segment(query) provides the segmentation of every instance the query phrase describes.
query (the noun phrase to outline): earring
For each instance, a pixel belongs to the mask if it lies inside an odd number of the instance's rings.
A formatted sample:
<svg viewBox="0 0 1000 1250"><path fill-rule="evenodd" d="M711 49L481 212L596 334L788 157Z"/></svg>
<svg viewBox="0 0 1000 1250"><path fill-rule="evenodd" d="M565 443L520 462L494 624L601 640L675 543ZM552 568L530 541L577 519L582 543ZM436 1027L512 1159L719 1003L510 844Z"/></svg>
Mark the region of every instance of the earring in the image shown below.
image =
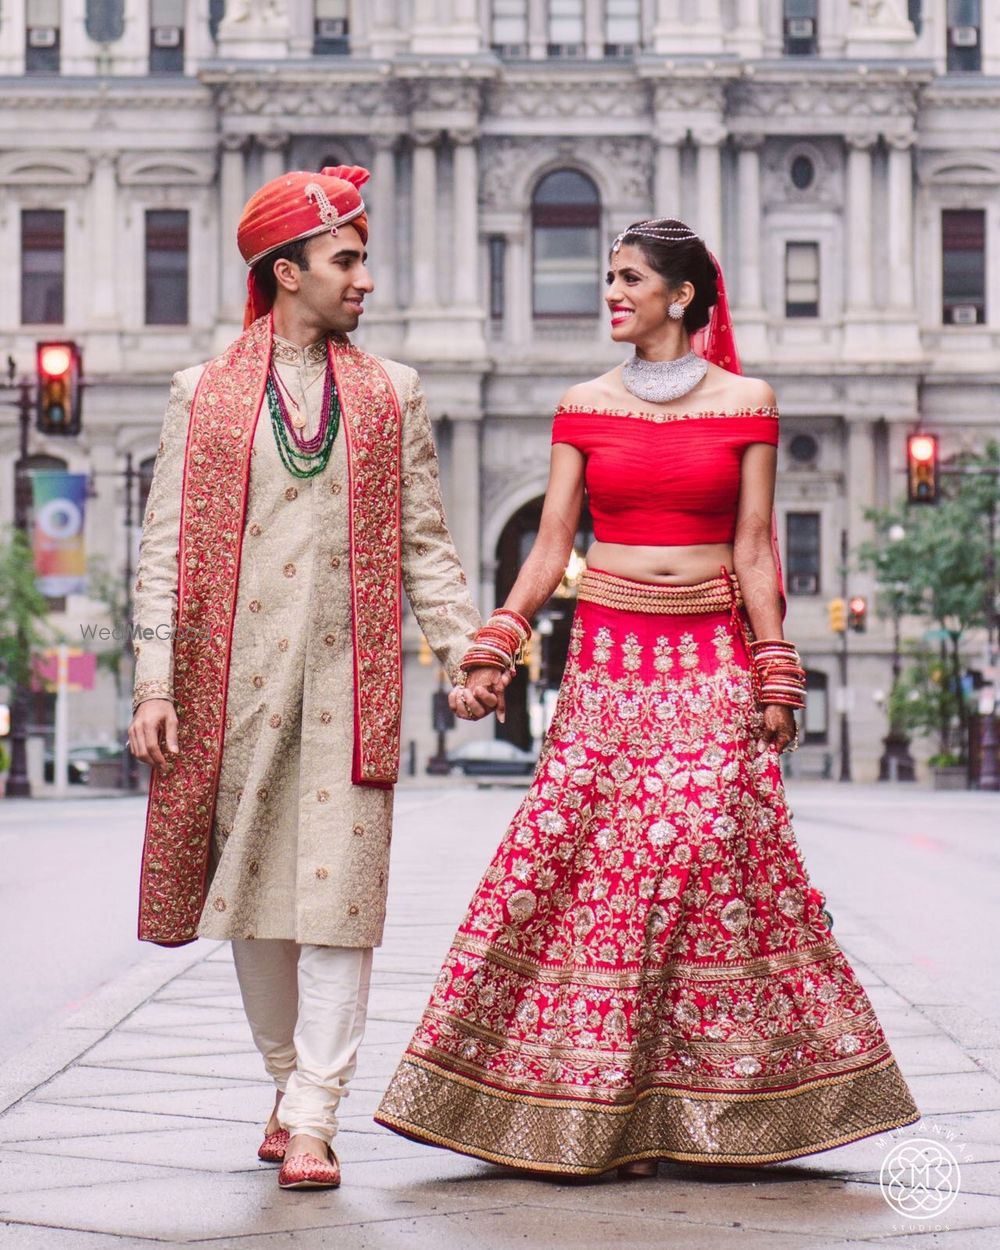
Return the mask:
<svg viewBox="0 0 1000 1250"><path fill-rule="evenodd" d="M681 320L684 315L685 309L683 305L676 300L669 305L667 312L670 319L675 320Z"/></svg>

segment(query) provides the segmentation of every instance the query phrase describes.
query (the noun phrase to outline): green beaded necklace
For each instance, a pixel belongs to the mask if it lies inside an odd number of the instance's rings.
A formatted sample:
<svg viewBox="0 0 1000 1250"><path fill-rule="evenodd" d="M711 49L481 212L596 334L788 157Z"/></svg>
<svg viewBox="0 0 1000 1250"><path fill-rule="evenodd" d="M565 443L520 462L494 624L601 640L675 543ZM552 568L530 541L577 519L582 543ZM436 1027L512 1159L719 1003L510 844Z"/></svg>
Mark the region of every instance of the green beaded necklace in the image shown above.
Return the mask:
<svg viewBox="0 0 1000 1250"><path fill-rule="evenodd" d="M279 456L285 468L294 476L301 479L309 479L321 473L327 466L340 425L341 411L339 396L333 381L332 369L328 361L322 406L323 414L316 434L309 439L301 439L291 421L275 379L272 365L267 377L266 394L272 427Z"/></svg>

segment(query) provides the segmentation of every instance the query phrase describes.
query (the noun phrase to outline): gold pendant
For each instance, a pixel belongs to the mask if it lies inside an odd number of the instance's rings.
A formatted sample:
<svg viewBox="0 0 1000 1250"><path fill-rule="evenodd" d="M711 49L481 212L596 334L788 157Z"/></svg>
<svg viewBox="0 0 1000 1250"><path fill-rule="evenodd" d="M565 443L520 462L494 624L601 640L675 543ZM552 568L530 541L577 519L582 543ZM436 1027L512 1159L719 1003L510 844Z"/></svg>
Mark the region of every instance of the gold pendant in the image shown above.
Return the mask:
<svg viewBox="0 0 1000 1250"><path fill-rule="evenodd" d="M300 413L296 413L291 419L294 427L300 430L305 427L306 421L304 417Z"/></svg>

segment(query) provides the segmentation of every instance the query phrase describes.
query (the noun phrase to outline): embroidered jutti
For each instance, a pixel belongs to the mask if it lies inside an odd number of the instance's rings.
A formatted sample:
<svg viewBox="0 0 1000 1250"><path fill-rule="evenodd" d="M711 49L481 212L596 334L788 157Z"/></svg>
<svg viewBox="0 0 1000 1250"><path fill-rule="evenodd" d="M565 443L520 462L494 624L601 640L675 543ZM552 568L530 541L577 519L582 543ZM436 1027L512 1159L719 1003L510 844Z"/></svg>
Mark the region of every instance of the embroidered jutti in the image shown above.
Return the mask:
<svg viewBox="0 0 1000 1250"><path fill-rule="evenodd" d="M375 1118L408 1137L538 1173L596 1174L632 1159L661 1158L720 1164L754 1164L794 1158L913 1122L919 1115L869 1001L825 921L822 894L811 884L796 843L776 755L762 746L742 620L727 578L694 587L654 587L591 571L582 580L565 677L533 782L474 897L434 987L433 995Z"/></svg>
<svg viewBox="0 0 1000 1250"><path fill-rule="evenodd" d="M452 669L479 622L444 521L430 424L418 379L412 369L367 355L348 343L320 342L304 350L271 337L269 319L262 318L216 363L176 375L149 500L136 591L136 620L148 636L137 649L136 702L149 697L174 697L180 724L180 756L152 783L140 895L140 937L175 945L195 938L283 938L312 944L368 947L381 941L391 832L392 788L398 766L401 580L426 637ZM312 479L296 479L282 465L261 391L272 349L279 376L302 411L307 435L316 428L329 351L344 417L328 465ZM176 618L176 639L165 627Z"/></svg>

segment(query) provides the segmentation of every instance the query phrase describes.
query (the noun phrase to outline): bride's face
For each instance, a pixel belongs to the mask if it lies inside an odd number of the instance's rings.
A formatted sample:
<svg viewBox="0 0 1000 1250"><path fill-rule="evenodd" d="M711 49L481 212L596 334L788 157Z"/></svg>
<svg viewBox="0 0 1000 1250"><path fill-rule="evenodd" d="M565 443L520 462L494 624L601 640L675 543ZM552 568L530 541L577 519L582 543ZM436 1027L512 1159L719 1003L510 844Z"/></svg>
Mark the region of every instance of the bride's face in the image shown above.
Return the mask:
<svg viewBox="0 0 1000 1250"><path fill-rule="evenodd" d="M606 278L607 287L605 301L610 311L612 339L617 342L637 343L662 333L666 326L681 326L680 322L671 322L666 311L674 298L686 304L693 293L693 288L685 282L677 292L671 292L663 279L646 261L641 250L633 245L625 244L611 258Z"/></svg>

